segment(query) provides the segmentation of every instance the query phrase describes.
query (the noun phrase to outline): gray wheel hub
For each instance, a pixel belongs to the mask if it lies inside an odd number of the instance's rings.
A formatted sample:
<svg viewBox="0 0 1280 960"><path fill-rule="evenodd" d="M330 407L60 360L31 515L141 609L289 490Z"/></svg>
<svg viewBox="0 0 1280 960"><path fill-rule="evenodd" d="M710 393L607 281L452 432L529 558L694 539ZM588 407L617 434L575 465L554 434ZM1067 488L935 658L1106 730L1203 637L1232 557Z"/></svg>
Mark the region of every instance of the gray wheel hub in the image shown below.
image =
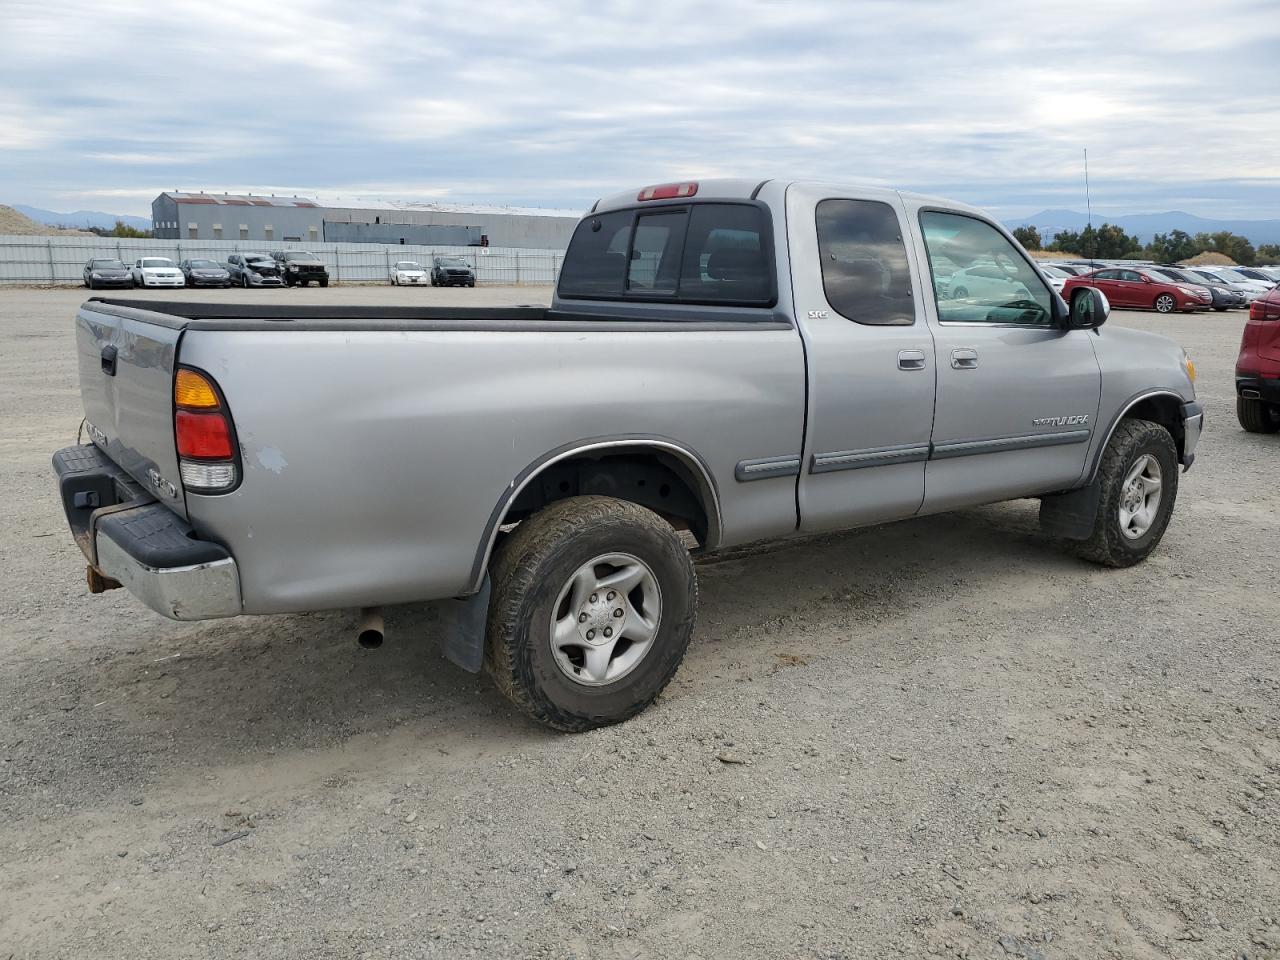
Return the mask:
<svg viewBox="0 0 1280 960"><path fill-rule="evenodd" d="M1122 534L1129 539L1136 540L1146 534L1153 524L1158 513L1162 494L1162 471L1158 460L1152 454L1143 454L1135 462L1126 475L1120 494L1118 517Z"/></svg>
<svg viewBox="0 0 1280 960"><path fill-rule="evenodd" d="M580 566L561 589L554 607L550 627L550 643L554 661L564 676L576 683L588 686L600 686L617 681L635 669L652 648L661 619L661 592L652 570L643 560L625 552L601 555Z"/></svg>

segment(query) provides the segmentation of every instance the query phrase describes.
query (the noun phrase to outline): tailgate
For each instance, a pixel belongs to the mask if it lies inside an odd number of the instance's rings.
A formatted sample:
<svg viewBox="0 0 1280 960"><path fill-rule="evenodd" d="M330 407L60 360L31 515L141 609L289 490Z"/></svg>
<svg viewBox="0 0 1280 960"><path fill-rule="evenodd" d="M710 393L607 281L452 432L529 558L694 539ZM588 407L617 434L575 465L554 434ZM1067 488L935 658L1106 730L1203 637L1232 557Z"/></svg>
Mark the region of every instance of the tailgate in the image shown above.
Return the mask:
<svg viewBox="0 0 1280 960"><path fill-rule="evenodd" d="M178 341L185 323L162 314L88 301L77 313L76 341L82 402L91 440L115 462L162 503L185 518L186 512L174 435L173 414L173 385Z"/></svg>

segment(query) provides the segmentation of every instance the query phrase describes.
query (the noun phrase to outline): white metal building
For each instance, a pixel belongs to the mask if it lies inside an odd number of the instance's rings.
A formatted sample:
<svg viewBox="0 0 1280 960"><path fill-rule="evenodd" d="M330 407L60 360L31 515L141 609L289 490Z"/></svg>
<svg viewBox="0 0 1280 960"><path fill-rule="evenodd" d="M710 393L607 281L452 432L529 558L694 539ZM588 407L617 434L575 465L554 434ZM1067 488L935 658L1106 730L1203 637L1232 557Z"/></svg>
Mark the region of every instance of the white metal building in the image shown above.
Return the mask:
<svg viewBox="0 0 1280 960"><path fill-rule="evenodd" d="M416 202L359 201L347 198L328 202L316 198L174 191L160 194L152 203L153 225L156 239L249 241L262 244L283 243L360 242L461 245L564 250L581 212L551 209Z"/></svg>

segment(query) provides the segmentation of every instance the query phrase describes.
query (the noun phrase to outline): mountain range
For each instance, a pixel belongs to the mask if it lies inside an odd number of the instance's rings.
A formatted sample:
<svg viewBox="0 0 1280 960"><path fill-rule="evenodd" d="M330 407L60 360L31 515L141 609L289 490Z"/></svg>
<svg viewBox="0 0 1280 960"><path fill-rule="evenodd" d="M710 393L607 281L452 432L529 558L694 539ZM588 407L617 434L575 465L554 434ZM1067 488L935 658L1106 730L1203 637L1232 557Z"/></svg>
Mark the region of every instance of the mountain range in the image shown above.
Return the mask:
<svg viewBox="0 0 1280 960"><path fill-rule="evenodd" d="M1280 219L1259 220L1206 218L1180 211L1114 216L1095 214L1091 220L1096 227L1108 222L1119 226L1143 243L1149 242L1156 233L1166 234L1175 229L1179 229L1191 235L1227 231L1246 237L1255 245L1280 243ZM1058 231L1080 231L1088 225L1089 217L1084 213L1063 209L1043 211L1022 219L1005 221L1009 229L1027 225L1035 226L1047 244Z"/></svg>
<svg viewBox="0 0 1280 960"><path fill-rule="evenodd" d="M140 230L151 230L152 222L150 218L93 211L80 210L68 213L61 213L19 204L10 204L12 208L35 221L50 226L61 226L82 229L97 227L109 230L113 228L117 220L122 221L127 225Z"/></svg>

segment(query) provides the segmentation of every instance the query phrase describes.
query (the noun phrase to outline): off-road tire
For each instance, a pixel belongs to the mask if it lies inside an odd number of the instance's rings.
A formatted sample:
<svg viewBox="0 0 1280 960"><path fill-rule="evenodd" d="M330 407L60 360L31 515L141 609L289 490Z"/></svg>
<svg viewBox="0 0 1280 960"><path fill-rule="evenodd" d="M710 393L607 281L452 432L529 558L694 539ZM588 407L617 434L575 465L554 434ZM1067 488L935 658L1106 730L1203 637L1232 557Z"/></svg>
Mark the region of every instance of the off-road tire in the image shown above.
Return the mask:
<svg viewBox="0 0 1280 960"><path fill-rule="evenodd" d="M485 665L500 690L522 711L542 725L564 732L579 732L627 720L653 703L677 671L688 645L696 615L697 587L691 555L672 527L655 513L639 505L609 497L579 496L556 502L523 521L500 545L490 566L492 588L487 629ZM622 550L644 561L652 571L662 594L662 614L654 645L633 670L613 682L591 688L568 679L555 663L549 638L553 608L570 575L593 557Z"/></svg>
<svg viewBox="0 0 1280 960"><path fill-rule="evenodd" d="M1099 564L1119 568L1133 565L1145 559L1159 543L1168 525L1176 499L1179 474L1178 454L1173 438L1165 427L1154 422L1128 417L1117 426L1102 456L1097 479L1101 486L1098 511L1090 537L1076 545L1076 552L1083 558ZM1145 453L1156 457L1161 471L1161 498L1156 518L1146 532L1138 539L1129 539L1121 531L1119 510L1123 484L1130 467Z"/></svg>
<svg viewBox="0 0 1280 960"><path fill-rule="evenodd" d="M1237 397L1236 403L1237 417L1241 426L1245 431L1253 433L1274 433L1280 430L1280 409L1260 399Z"/></svg>

